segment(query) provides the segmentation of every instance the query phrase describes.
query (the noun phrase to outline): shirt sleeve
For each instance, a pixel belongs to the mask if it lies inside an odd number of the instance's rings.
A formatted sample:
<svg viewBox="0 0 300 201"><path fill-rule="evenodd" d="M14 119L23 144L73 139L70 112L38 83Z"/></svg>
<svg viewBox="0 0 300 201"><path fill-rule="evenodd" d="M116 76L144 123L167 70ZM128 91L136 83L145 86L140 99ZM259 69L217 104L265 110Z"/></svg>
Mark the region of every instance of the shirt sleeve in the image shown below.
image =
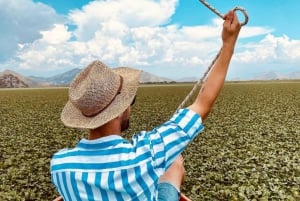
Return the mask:
<svg viewBox="0 0 300 201"><path fill-rule="evenodd" d="M187 109L181 109L171 117L171 119L160 126L156 128L152 131L148 133L148 137L150 138L151 146L153 150L153 154L156 167L160 168L164 170L168 168L177 157L186 147L204 128L201 117L196 113L191 110Z"/></svg>

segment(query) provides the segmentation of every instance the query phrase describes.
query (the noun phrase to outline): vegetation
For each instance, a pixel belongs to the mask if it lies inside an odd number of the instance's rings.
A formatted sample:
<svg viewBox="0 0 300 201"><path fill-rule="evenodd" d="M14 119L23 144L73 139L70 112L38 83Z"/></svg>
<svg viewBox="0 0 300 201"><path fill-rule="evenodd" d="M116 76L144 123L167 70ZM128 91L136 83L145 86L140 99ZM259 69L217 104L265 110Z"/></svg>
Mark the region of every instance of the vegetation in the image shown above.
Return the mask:
<svg viewBox="0 0 300 201"><path fill-rule="evenodd" d="M198 136L188 147L184 154L187 179L182 190L193 200L285 200L292 201L300 200L300 81L291 82L273 82L227 83L219 97L213 110L205 122L205 131ZM86 131L68 128L64 127L60 120L60 113L67 100L67 88L57 89L30 89L0 90L0 138L0 200L50 200L58 195L50 180L49 165L52 154L62 148L75 146L78 141L86 135ZM125 134L126 138L130 138L131 134L141 130L149 130L168 119L191 89L193 85L146 85L139 88L136 104L133 109L131 127Z"/></svg>

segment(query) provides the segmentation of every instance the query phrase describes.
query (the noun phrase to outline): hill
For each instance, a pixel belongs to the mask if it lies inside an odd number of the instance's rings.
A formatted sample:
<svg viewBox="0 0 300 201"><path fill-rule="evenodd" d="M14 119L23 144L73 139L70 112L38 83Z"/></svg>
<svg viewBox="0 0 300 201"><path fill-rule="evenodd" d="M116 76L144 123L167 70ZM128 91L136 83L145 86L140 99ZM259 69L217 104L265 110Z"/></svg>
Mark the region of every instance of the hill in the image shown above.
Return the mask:
<svg viewBox="0 0 300 201"><path fill-rule="evenodd" d="M27 84L22 81L17 77L12 74L2 74L4 75L0 76L0 88L27 88L28 86Z"/></svg>
<svg viewBox="0 0 300 201"><path fill-rule="evenodd" d="M5 70L4 72L0 72L0 88L21 88L34 87L39 85L38 83L22 75L10 70Z"/></svg>
<svg viewBox="0 0 300 201"><path fill-rule="evenodd" d="M161 83L172 82L172 80L167 78L157 76L150 73L146 72L143 71L141 75L140 82L141 83Z"/></svg>

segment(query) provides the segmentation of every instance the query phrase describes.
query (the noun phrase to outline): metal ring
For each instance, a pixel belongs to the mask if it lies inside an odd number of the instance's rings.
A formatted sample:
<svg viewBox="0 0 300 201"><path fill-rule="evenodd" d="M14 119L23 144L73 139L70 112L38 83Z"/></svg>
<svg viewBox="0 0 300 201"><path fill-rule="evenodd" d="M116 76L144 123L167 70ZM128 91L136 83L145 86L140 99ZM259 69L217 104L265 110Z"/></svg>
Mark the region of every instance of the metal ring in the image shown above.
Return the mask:
<svg viewBox="0 0 300 201"><path fill-rule="evenodd" d="M236 7L232 10L237 11L241 11L244 15L245 19L243 23L241 23L241 26L243 26L247 24L249 19L247 12L244 8L238 6Z"/></svg>

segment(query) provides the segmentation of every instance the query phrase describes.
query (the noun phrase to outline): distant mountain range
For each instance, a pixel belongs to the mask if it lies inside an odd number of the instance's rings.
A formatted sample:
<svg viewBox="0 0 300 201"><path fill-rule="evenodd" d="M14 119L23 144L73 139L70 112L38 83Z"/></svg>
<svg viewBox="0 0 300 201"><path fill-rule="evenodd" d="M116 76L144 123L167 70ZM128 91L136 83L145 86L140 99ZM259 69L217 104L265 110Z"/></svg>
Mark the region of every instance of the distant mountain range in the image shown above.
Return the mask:
<svg viewBox="0 0 300 201"><path fill-rule="evenodd" d="M73 69L64 73L49 77L43 77L29 76L28 78L34 81L35 82L40 83L40 85L48 85L61 86L65 86L69 85L74 78L81 70L82 69L76 68L74 69Z"/></svg>
<svg viewBox="0 0 300 201"><path fill-rule="evenodd" d="M49 77L45 77L29 76L27 77L10 70L6 70L0 73L0 88L17 88L36 87L59 86L68 86L74 78L82 69L76 68L69 71ZM200 78L192 77L188 77L180 79L175 81L167 78L157 76L147 72L142 72L140 83L159 83L182 82L195 82ZM276 72L268 72L255 77L250 80L279 80L296 79L300 79L300 72L295 72L287 74L280 73ZM237 78L233 80L242 80Z"/></svg>
<svg viewBox="0 0 300 201"><path fill-rule="evenodd" d="M76 68L71 70L64 73L49 77L45 77L29 76L27 77L20 74L16 72L9 70L5 70L4 72L0 72L0 88L17 88L36 87L59 86L68 86L74 78L82 69ZM141 76L140 83L164 83L173 82L171 79L160 77L147 72L142 72Z"/></svg>
<svg viewBox="0 0 300 201"><path fill-rule="evenodd" d="M270 72L264 73L254 78L253 80L279 80L296 79L300 79L300 70L299 72L285 73L274 72Z"/></svg>

